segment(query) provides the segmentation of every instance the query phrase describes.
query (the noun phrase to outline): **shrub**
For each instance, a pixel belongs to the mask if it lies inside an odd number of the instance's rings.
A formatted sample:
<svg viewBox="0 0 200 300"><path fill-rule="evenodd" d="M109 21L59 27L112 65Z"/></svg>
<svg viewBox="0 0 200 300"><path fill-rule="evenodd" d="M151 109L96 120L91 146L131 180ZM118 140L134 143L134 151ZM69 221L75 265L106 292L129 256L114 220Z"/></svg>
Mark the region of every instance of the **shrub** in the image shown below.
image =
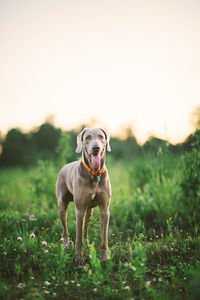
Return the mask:
<svg viewBox="0 0 200 300"><path fill-rule="evenodd" d="M187 221L193 226L195 221L196 224L196 219L199 215L200 211L200 172L199 174L200 168L200 130L197 130L195 134L195 138L193 143L193 147L192 151L185 154L183 158L183 173L181 183L181 188L182 188L180 200L180 208L182 216L187 219Z"/></svg>

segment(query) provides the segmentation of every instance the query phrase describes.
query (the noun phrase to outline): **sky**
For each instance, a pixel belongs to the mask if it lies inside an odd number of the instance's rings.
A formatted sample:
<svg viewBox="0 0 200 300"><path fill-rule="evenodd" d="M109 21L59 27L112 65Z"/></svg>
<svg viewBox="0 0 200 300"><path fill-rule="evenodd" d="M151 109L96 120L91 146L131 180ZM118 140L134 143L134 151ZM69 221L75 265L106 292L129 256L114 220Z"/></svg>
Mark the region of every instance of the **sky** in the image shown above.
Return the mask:
<svg viewBox="0 0 200 300"><path fill-rule="evenodd" d="M144 142L151 134L168 140L173 143L183 141L194 129L190 121L192 113L200 104L200 0L90 0L0 0L0 130L4 135L11 127L18 127L27 130L39 125L50 115L54 115L55 125L64 129L71 129L83 124L87 124L96 119L96 126L103 126L113 135L120 135L125 127L132 127L139 142Z"/></svg>

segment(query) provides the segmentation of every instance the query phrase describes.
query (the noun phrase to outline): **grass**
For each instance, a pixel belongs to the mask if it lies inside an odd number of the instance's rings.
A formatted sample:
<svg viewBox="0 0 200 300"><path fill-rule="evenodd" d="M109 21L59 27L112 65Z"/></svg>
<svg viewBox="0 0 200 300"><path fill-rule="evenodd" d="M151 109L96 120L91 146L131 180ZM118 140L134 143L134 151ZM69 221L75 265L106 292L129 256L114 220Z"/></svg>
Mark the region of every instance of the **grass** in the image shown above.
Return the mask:
<svg viewBox="0 0 200 300"><path fill-rule="evenodd" d="M0 171L0 298L5 299L134 299L200 299L200 251L199 210L191 212L185 197L183 184L188 157L184 158L160 151L156 156L146 155L127 162L123 161L114 161L108 157L107 164L111 180L113 193L110 210L111 214L109 230L109 246L110 252L107 266L101 266L100 258L99 209L95 208L89 232L90 247L84 246L86 266L77 266L74 261L75 252L73 243L65 251L61 241L62 229L58 216L55 194L55 182L59 168L51 162L40 162L36 168L28 169L6 169ZM75 219L74 206L72 203L69 208L68 224L71 240L75 242ZM31 233L35 233L35 238L30 237ZM22 237L22 241L17 241L18 237ZM47 244L41 245L44 240Z"/></svg>

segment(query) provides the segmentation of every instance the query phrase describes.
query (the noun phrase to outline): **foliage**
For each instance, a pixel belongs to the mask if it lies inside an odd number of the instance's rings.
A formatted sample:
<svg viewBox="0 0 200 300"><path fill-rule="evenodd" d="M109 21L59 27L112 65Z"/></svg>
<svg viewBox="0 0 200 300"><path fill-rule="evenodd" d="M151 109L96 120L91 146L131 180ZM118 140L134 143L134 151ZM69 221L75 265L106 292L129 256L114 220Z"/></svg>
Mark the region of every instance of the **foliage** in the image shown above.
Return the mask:
<svg viewBox="0 0 200 300"><path fill-rule="evenodd" d="M28 140L26 139L25 135L20 132L22 131L15 129L13 129L9 131L4 142L3 143L2 157L1 159L4 165L10 165L23 164L25 161L25 149L28 144Z"/></svg>
<svg viewBox="0 0 200 300"><path fill-rule="evenodd" d="M56 149L57 157L57 163L60 168L65 164L69 162L72 157L73 151L72 153L71 142L71 136L66 133L62 133L62 134L59 141L58 145Z"/></svg>
<svg viewBox="0 0 200 300"><path fill-rule="evenodd" d="M4 139L0 136L0 150L3 150L0 154L0 166L25 166L37 164L38 160L49 160L56 161L62 152L62 159L58 164L64 163L67 161L74 161L78 156L74 151L67 151L66 147L70 146L70 148L74 150L76 147L76 137L80 129L64 132L60 128L56 128L48 119L46 122L34 130L27 133L24 133L19 129L14 128L8 131L8 132ZM141 156L144 152L153 155L157 155L158 151L164 151L167 149L174 153L180 154L185 150L191 150L193 146L192 145L195 139L195 134L191 134L183 144L176 145L172 145L165 141L155 137L150 137L148 141L143 146L139 145L135 136L131 129L129 127L125 132L126 138L122 139L115 137L111 137L111 145L112 151L110 155L116 160L129 161L132 157Z"/></svg>
<svg viewBox="0 0 200 300"><path fill-rule="evenodd" d="M73 131L66 133L62 132L60 129L56 128L50 123L43 123L39 128L32 132L26 133L28 134L22 133L20 129L11 129L7 134L5 138L2 142L2 153L0 157L0 164L4 166L31 165L37 164L38 160L54 160L60 156L61 146L65 147L66 145L64 141L67 135L69 141L70 147L75 148L75 135ZM71 151L70 153L67 154L67 158L70 159L75 158Z"/></svg>
<svg viewBox="0 0 200 300"><path fill-rule="evenodd" d="M39 161L36 166L29 169L5 169L0 172L0 298L5 299L132 299L198 299L200 291L199 286L199 272L200 238L198 206L194 197L199 197L199 179L196 175L199 167L198 140L192 151L182 157L170 153L169 148L161 148L156 151L146 153L128 161L119 161L108 155L107 164L111 180L113 193L111 205L111 216L109 228L109 260L106 266L101 265L100 237L99 230L99 209L95 208L90 222L89 233L90 246L84 245L85 266L77 266L74 261L75 253L74 244L65 250L60 238L62 233L61 223L58 217L55 193L55 183L60 166L72 151L71 142L69 138L63 135L58 148L58 159L54 161ZM75 242L75 218L74 205L70 203L68 215L68 223L70 238Z"/></svg>
<svg viewBox="0 0 200 300"><path fill-rule="evenodd" d="M197 106L196 108L191 115L191 122L194 126L195 128L200 129L200 106Z"/></svg>
<svg viewBox="0 0 200 300"><path fill-rule="evenodd" d="M195 139L193 142L193 148L191 152L186 153L183 157L183 166L184 164L182 180L181 181L182 193L180 197L181 207L181 212L184 216L184 210L187 206L187 213L186 220L194 226L199 226L198 222L200 214L200 171L199 173L200 167L200 130L197 130L195 134Z"/></svg>
<svg viewBox="0 0 200 300"><path fill-rule="evenodd" d="M37 158L42 159L52 159L54 158L56 154L55 150L61 135L61 130L54 127L51 123L45 123L40 126L38 130L32 134L32 141L36 148Z"/></svg>

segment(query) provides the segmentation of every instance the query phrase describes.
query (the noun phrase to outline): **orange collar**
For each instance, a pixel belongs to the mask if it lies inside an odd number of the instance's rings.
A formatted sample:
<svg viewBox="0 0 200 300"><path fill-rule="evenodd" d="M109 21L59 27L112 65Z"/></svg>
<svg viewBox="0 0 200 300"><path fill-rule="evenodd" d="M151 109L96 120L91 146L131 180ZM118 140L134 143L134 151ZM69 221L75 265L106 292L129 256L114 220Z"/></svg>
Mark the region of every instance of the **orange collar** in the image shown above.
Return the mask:
<svg viewBox="0 0 200 300"><path fill-rule="evenodd" d="M104 166L102 167L100 171L94 171L88 167L84 161L82 161L83 165L88 172L92 175L98 176L100 179L100 176L104 174L103 170L104 168Z"/></svg>

